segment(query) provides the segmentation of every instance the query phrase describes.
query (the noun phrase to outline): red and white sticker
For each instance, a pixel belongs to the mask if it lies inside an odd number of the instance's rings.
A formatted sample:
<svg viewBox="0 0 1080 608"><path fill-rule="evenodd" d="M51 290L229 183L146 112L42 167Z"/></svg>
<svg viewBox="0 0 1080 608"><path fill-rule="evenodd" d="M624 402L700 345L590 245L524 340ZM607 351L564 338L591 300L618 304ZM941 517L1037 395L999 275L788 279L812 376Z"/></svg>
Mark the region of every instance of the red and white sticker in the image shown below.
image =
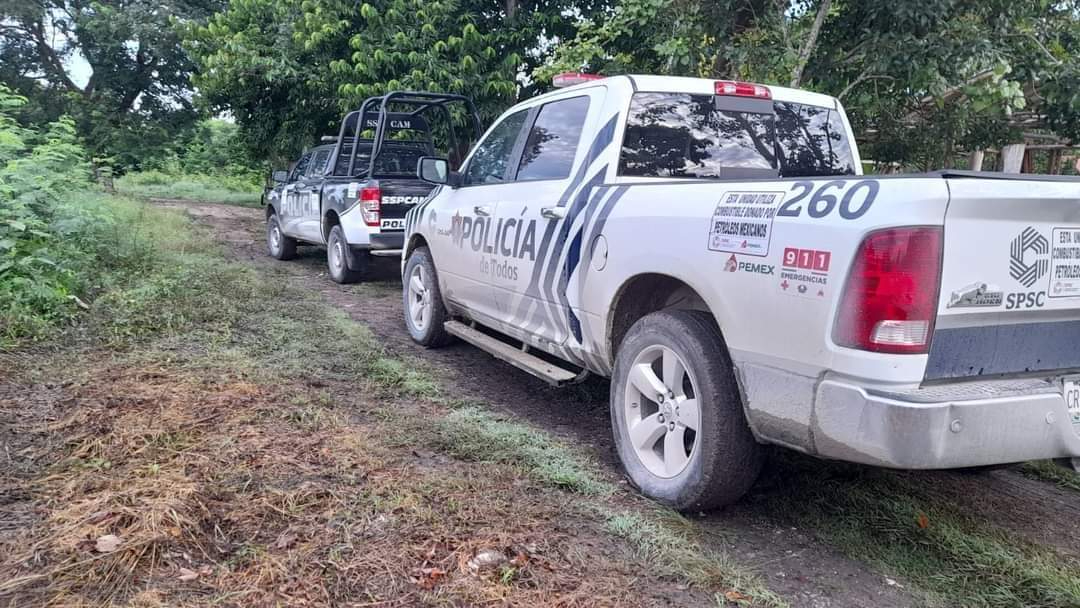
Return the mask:
<svg viewBox="0 0 1080 608"><path fill-rule="evenodd" d="M829 271L831 263L831 251L788 247L784 249L778 284L780 291L786 294L814 299L826 300L829 292Z"/></svg>

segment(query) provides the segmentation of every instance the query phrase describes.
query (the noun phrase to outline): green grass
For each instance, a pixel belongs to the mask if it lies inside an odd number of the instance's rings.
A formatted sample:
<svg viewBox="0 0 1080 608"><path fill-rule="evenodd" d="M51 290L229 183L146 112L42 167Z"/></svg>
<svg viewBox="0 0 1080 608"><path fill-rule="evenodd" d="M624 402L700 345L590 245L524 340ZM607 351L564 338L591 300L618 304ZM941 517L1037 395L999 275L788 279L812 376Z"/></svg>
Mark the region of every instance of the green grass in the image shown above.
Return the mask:
<svg viewBox="0 0 1080 608"><path fill-rule="evenodd" d="M1055 484L1064 489L1076 491L1080 491L1080 475L1074 471L1058 465L1051 461L1044 460L1025 463L1019 470L1026 476Z"/></svg>
<svg viewBox="0 0 1080 608"><path fill-rule="evenodd" d="M868 562L884 573L902 577L926 593L928 603L945 606L1000 607L1080 607L1080 563L1063 557L1049 548L1033 545L966 513L962 506L939 497L920 484L916 475L837 464L824 465L798 456L784 454L774 473L780 491L759 499L765 512L775 519L811 530L847 555Z"/></svg>
<svg viewBox="0 0 1080 608"><path fill-rule="evenodd" d="M613 534L629 542L642 562L666 576L675 577L705 588L719 588L733 593L726 596L718 594L716 599L718 606L725 606L730 601L734 603L781 608L788 605L783 599L769 590L760 577L748 573L725 554L707 549L693 539L694 524L677 513L668 509L658 508L650 512L617 511L607 513L606 527Z"/></svg>
<svg viewBox="0 0 1080 608"><path fill-rule="evenodd" d="M546 433L512 421L501 419L476 407L466 407L453 411L437 421L438 439L440 446L461 459L506 463L518 466L528 475L541 482L573 492L589 496L607 495L616 491L613 486L600 480L594 472L595 466Z"/></svg>
<svg viewBox="0 0 1080 608"><path fill-rule="evenodd" d="M115 186L118 192L146 198L169 198L252 207L260 206L261 189L255 184L222 176L190 174L172 175L154 171L128 174L115 179Z"/></svg>

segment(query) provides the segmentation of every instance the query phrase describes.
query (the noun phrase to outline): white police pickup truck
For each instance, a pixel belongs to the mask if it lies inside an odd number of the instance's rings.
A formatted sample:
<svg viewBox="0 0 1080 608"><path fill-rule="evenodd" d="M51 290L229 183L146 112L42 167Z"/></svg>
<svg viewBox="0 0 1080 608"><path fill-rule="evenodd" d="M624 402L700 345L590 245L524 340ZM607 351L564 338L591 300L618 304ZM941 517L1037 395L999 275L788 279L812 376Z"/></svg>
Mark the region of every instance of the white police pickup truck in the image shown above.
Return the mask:
<svg viewBox="0 0 1080 608"><path fill-rule="evenodd" d="M611 419L619 456L630 478L644 493L681 509L704 509L735 501L752 485L762 463L762 444L772 443L826 458L908 469L958 468L1080 455L1080 182L1068 179L954 172L892 177L863 176L851 130L838 100L809 92L743 83L657 76L621 76L589 81L517 104L498 119L456 173L436 157L421 159L417 173L440 187L407 215L403 275L406 327L416 342L433 348L455 335L553 383L572 382L592 373L611 377Z"/></svg>

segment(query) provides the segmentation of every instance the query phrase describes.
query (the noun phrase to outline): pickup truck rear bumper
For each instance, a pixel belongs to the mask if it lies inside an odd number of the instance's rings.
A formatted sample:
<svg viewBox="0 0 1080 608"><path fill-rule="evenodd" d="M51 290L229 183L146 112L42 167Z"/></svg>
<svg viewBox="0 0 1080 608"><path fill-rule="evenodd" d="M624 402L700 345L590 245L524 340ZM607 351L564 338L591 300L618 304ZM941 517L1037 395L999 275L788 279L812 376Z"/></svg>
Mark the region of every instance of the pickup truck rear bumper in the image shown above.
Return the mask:
<svg viewBox="0 0 1080 608"><path fill-rule="evenodd" d="M900 391L881 391L857 386L843 380L825 378L818 384L811 427L814 452L824 457L888 467L910 469L931 469L981 466L1048 458L1080 457L1080 424L1074 427L1063 398L1060 380L1028 379L957 383Z"/></svg>
<svg viewBox="0 0 1080 608"><path fill-rule="evenodd" d="M396 254L402 249L404 241L404 231L382 232L374 232L367 226L358 210L358 205L353 206L339 217L347 241L352 249L356 250L391 253Z"/></svg>

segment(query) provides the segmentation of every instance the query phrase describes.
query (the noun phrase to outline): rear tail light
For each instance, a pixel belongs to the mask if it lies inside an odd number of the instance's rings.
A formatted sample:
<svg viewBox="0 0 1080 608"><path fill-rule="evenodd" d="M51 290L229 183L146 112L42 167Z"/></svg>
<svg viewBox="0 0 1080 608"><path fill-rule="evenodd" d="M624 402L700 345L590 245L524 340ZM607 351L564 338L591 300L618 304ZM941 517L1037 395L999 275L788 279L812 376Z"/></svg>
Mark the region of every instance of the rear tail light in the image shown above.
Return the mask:
<svg viewBox="0 0 1080 608"><path fill-rule="evenodd" d="M942 235L942 227L906 227L881 230L867 235L859 247L845 287L834 332L834 342L841 346L882 353L921 354L928 352L935 322L940 280Z"/></svg>
<svg viewBox="0 0 1080 608"><path fill-rule="evenodd" d="M366 186L360 190L360 196L361 213L366 225L371 226L379 226L381 217L381 191L379 186Z"/></svg>
<svg viewBox="0 0 1080 608"><path fill-rule="evenodd" d="M715 95L746 97L765 99L771 99L771 92L769 88L765 86L746 82L726 81L715 81Z"/></svg>

